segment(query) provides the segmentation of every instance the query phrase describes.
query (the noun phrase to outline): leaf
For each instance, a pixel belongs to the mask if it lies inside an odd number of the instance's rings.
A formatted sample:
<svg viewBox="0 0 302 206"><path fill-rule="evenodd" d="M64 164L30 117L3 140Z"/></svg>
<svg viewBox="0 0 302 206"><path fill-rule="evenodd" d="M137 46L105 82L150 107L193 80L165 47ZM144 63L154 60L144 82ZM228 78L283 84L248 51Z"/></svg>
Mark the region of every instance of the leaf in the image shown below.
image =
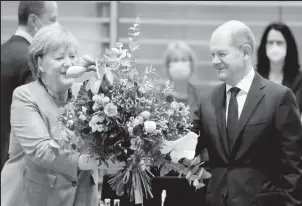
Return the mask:
<svg viewBox="0 0 302 206"><path fill-rule="evenodd" d="M107 79L112 86L114 78L114 77L112 72L106 67L107 70L105 74Z"/></svg>
<svg viewBox="0 0 302 206"><path fill-rule="evenodd" d="M139 36L140 34L140 32L136 32L134 33L128 33L128 35L133 36Z"/></svg>
<svg viewBox="0 0 302 206"><path fill-rule="evenodd" d="M160 170L160 175L161 177L164 176L169 173L170 170L164 165L163 165Z"/></svg>
<svg viewBox="0 0 302 206"><path fill-rule="evenodd" d="M195 165L191 171L192 174L194 174L198 171L199 167L197 164L196 167Z"/></svg>
<svg viewBox="0 0 302 206"><path fill-rule="evenodd" d="M54 139L51 139L49 143L50 146L57 149L61 147Z"/></svg>
<svg viewBox="0 0 302 206"><path fill-rule="evenodd" d="M120 50L116 48L112 48L111 50L117 54L120 54L122 52Z"/></svg>
<svg viewBox="0 0 302 206"><path fill-rule="evenodd" d="M111 55L112 53L112 51L106 48L105 52L107 56L108 55Z"/></svg>
<svg viewBox="0 0 302 206"><path fill-rule="evenodd" d="M98 79L98 80L93 81L89 84L92 84L90 85L91 91L94 95L98 94L98 92L102 82L102 79Z"/></svg>

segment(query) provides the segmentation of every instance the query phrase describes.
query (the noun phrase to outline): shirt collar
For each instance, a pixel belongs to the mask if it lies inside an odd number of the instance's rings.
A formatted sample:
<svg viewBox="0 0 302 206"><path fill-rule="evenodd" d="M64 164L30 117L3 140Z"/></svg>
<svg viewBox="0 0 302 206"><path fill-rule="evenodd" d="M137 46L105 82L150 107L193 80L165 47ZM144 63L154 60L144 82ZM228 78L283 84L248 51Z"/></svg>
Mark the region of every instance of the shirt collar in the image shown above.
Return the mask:
<svg viewBox="0 0 302 206"><path fill-rule="evenodd" d="M19 27L19 30L18 28L15 34L15 35L20 36L24 38L31 44L33 37L27 32L23 30L22 31Z"/></svg>
<svg viewBox="0 0 302 206"><path fill-rule="evenodd" d="M240 91L245 91L243 92L248 93L252 83L255 73L254 68L252 67L248 74L234 87L236 87L240 89ZM228 91L233 87L227 84L226 85L226 93L230 92Z"/></svg>

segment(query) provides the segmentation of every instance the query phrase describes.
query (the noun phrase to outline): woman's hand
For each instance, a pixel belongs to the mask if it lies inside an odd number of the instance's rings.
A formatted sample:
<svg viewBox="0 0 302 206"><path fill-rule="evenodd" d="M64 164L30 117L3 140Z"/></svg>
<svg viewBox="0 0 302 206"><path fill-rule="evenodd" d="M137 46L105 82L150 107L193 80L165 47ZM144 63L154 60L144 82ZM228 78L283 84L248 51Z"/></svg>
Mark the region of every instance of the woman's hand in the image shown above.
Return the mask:
<svg viewBox="0 0 302 206"><path fill-rule="evenodd" d="M78 162L78 166L79 170L91 170L98 169L100 163L99 159L95 158L97 157L92 157L88 155L84 154L81 154L79 157Z"/></svg>
<svg viewBox="0 0 302 206"><path fill-rule="evenodd" d="M125 162L121 162L117 160L114 161L114 162L110 159L106 161L108 165L108 166L104 163L102 163L99 167L99 169L103 171L105 175L106 174L113 175L120 171L121 170L123 170L125 168L126 164Z"/></svg>

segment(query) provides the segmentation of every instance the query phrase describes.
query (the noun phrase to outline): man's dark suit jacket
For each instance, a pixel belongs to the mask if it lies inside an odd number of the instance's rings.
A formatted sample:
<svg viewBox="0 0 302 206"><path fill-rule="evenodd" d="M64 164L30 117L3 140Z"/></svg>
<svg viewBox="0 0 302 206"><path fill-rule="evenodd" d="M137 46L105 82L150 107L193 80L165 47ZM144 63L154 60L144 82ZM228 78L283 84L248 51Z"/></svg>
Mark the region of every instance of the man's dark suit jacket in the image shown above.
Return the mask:
<svg viewBox="0 0 302 206"><path fill-rule="evenodd" d="M300 111L301 114L302 112L302 72L300 72L298 76L296 78L293 84L293 85L292 89L294 93L296 96L296 100L298 104Z"/></svg>
<svg viewBox="0 0 302 206"><path fill-rule="evenodd" d="M225 114L225 98L226 88L225 84L221 84L201 98L200 105L196 111L193 123L195 132L201 132L196 150L197 154L204 147L208 148L209 158L209 165L212 176L207 189L206 199L207 205L216 206L302 206L302 128L298 109L293 92L286 87L272 82L263 78L256 72L238 123L237 132L231 151L228 151Z"/></svg>
<svg viewBox="0 0 302 206"><path fill-rule="evenodd" d="M15 88L19 86L29 82L33 80L27 61L28 50L30 45L28 41L24 38L20 36L13 35L8 41L1 45L1 171L4 164L8 157L8 150L10 130L10 110L12 99L12 95Z"/></svg>

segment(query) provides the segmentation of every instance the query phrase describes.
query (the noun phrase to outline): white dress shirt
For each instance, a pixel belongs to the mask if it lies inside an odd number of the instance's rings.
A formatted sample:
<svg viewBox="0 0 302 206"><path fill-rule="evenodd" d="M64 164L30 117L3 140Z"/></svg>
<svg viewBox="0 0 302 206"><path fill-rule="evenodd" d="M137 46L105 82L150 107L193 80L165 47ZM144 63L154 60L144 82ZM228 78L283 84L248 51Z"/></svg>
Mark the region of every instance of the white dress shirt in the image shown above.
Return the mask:
<svg viewBox="0 0 302 206"><path fill-rule="evenodd" d="M240 90L236 97L237 98L238 106L238 119L239 119L241 114L249 91L253 80L255 75L255 72L253 67L249 72L235 87L239 88ZM226 85L226 123L227 125L228 110L230 98L231 94L229 90L233 87L227 84Z"/></svg>
<svg viewBox="0 0 302 206"><path fill-rule="evenodd" d="M31 44L33 37L27 32L23 30L19 29L18 28L15 34L15 35L20 36L24 38Z"/></svg>

